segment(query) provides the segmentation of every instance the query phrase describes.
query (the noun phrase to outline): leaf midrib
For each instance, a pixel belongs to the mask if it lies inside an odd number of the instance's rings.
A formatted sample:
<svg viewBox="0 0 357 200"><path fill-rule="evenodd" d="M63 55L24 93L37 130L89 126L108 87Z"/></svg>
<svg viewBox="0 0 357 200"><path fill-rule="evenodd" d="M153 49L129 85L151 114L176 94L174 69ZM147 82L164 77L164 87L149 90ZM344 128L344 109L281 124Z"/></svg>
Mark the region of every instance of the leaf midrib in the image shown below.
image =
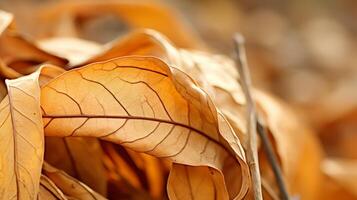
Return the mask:
<svg viewBox="0 0 357 200"><path fill-rule="evenodd" d="M192 130L196 132L202 136L213 142L217 145L224 149L227 152L234 155L231 150L228 149L228 148L212 137L206 134L202 131L198 129L183 123L168 120L149 117L140 116L136 116L116 115L88 115L84 114L62 115L57 115L45 114L41 117L46 118L52 119L79 118L98 118L109 119L107 118L114 119L119 119L138 120L142 120L158 122L163 123L171 124Z"/></svg>

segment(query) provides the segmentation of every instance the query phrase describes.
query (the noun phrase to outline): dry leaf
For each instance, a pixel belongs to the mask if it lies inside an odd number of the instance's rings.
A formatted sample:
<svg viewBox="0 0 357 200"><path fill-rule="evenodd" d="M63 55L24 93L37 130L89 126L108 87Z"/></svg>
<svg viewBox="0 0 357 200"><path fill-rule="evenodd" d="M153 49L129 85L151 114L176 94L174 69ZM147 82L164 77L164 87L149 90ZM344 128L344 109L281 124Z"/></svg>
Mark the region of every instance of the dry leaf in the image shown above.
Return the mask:
<svg viewBox="0 0 357 200"><path fill-rule="evenodd" d="M39 186L44 150L44 137L40 106L40 96L39 77L41 73L46 74L53 70L57 70L47 67L43 67L31 75L12 80L7 80L6 84L8 91L8 95L4 98L0 104L0 131L2 135L2 143L0 151L3 177L1 183L1 199L11 199L15 198L28 199L35 199L39 190Z"/></svg>
<svg viewBox="0 0 357 200"><path fill-rule="evenodd" d="M177 69L168 66L158 59L147 57L125 57L106 62L89 65L66 73L50 82L42 88L41 100L46 136L88 136L97 137L117 143L136 151L148 153L157 157L170 159L175 162L194 166L201 165L209 166L226 174L232 172L240 172L233 181L224 176L226 180L235 182L227 184L230 197L243 197L246 193L249 179L242 149L230 126L222 115L217 115L217 111L206 94L186 75ZM241 187L231 187L232 185Z"/></svg>

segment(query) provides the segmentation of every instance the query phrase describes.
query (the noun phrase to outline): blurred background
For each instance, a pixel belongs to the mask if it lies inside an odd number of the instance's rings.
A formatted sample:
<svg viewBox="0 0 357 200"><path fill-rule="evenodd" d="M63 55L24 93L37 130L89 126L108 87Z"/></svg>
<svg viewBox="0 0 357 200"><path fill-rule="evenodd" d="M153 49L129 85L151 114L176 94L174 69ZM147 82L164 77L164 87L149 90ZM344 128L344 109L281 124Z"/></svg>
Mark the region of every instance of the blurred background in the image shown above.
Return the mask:
<svg viewBox="0 0 357 200"><path fill-rule="evenodd" d="M269 92L281 98L297 111L303 119L314 128L328 156L357 159L357 22L357 1L351 0L292 0L288 1L276 0L267 1L249 0L236 1L232 0L191 0L170 0L162 2L175 9L175 14L184 19L186 25L192 29L211 52L232 55L232 35L236 32L240 32L246 37L248 60L253 78L254 86ZM56 3L65 1L43 0L0 0L0 8L14 13L18 29L30 38L40 38L45 36L43 26L34 26L36 17L47 12L49 7ZM106 43L126 33L130 28L123 20L108 13L96 18L87 23L78 19L81 26L81 38ZM63 33L69 24L63 23L58 30L62 31L61 36L70 33Z"/></svg>

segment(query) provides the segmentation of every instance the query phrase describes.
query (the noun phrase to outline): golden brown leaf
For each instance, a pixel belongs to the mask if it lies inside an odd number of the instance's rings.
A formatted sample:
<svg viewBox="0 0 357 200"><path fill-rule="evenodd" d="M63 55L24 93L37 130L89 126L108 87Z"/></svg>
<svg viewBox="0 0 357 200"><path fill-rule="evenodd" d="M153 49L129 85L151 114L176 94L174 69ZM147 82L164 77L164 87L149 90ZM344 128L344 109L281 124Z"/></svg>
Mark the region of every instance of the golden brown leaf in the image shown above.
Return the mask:
<svg viewBox="0 0 357 200"><path fill-rule="evenodd" d="M90 136L97 137L117 143L136 151L148 153L157 157L170 159L175 162L194 166L203 165L211 167L225 174L224 178L231 183L227 184L229 196L240 198L246 194L249 179L242 149L230 126L222 115L218 114L214 106L207 95L186 75L177 69L168 66L158 59L147 57L124 57L106 62L90 65L68 72L53 80L42 88L41 101L45 126L45 133L49 136ZM236 176L233 180L226 176L227 174Z"/></svg>

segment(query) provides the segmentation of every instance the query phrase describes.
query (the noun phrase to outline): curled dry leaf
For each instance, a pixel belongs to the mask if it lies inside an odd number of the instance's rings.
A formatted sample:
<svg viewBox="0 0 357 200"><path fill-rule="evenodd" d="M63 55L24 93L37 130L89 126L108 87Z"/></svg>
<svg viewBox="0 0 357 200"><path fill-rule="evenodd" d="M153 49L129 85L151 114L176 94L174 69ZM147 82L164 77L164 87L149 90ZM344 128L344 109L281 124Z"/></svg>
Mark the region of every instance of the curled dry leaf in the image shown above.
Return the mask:
<svg viewBox="0 0 357 200"><path fill-rule="evenodd" d="M123 57L114 60L90 65L70 71L51 81L41 89L41 103L45 128L45 134L49 136L91 136L114 142L137 151L172 160L174 162L194 166L204 165L210 167L223 175L226 185L224 193L227 198L241 198L247 193L249 177L246 165L244 161L244 155L238 139L230 126L223 116L219 114L209 98L187 75L175 68L169 67L164 63L156 58L144 57ZM233 181L227 175L236 175Z"/></svg>
<svg viewBox="0 0 357 200"><path fill-rule="evenodd" d="M0 129L2 145L0 151L2 168L2 180L0 183L1 188L0 199L35 199L39 190L39 186L44 150L44 137L40 106L40 88L39 77L41 73L45 75L58 72L56 68L43 67L31 75L12 80L7 80L6 83L8 94L0 104Z"/></svg>

